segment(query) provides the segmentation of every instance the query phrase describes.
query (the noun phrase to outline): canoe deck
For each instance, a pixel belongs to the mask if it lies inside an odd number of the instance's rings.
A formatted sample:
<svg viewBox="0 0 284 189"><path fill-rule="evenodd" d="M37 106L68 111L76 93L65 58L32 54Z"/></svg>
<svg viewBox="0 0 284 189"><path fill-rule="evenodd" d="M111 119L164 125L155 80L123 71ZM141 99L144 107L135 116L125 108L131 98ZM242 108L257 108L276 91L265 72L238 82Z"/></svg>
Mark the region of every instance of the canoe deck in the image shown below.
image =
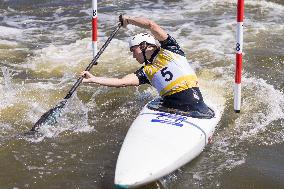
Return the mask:
<svg viewBox="0 0 284 189"><path fill-rule="evenodd" d="M215 117L208 119L200 119L191 117L187 112L176 111L172 109L161 109L161 99L154 99L145 106L132 124L126 136L119 154L116 167L115 178L115 184L120 187L129 188L137 187L156 180L174 171L190 161L200 154L208 142L210 141L216 126L220 120L220 116L219 112L215 111Z"/></svg>

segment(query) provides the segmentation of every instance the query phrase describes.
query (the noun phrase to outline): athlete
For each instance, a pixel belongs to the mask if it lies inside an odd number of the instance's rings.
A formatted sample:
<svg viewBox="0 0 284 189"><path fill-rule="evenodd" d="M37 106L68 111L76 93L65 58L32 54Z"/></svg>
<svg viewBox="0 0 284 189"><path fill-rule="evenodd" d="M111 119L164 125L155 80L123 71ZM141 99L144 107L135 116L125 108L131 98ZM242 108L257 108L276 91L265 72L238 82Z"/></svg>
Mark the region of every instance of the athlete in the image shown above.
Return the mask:
<svg viewBox="0 0 284 189"><path fill-rule="evenodd" d="M96 77L86 70L80 74L84 77L83 82L86 83L94 83L106 86L114 87L137 86L143 84L149 84L156 88L163 100L163 106L167 108L172 108L189 112L189 111L194 112L193 116L196 117L210 118L214 117L214 112L204 103L202 95L199 89L197 77L187 60L184 53L174 38L168 34L157 24L149 19L125 16L120 16L119 19L125 29L128 24L129 24L150 30L151 34L143 33L138 34L131 38L129 42L129 46L134 58L143 66L136 71L121 78L116 78ZM159 41L160 45L155 44L157 39Z"/></svg>

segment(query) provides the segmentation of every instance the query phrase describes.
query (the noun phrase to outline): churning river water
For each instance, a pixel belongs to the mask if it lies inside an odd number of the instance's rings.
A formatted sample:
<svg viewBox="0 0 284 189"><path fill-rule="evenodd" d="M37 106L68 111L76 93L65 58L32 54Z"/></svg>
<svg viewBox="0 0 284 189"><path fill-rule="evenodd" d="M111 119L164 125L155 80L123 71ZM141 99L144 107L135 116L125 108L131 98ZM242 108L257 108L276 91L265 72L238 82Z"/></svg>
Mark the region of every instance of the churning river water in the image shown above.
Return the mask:
<svg viewBox="0 0 284 189"><path fill-rule="evenodd" d="M149 86L121 88L111 88L94 85L81 85L74 96L70 99L58 124L42 131L44 136L36 137L28 137L22 134L30 129L43 113L53 107L64 97L76 80L78 75L92 60L91 35L91 0L0 0L0 164L0 189L60 189L64 188L85 189L112 189L116 160L125 135L132 122L146 103L158 94ZM284 0L245 0L244 43L244 53L242 89L242 105L240 115L233 112L233 95L235 60L236 22L236 0L143 0L133 1L107 0L98 2L98 43L100 48L117 24L118 16L122 14L147 17L157 22L180 43L199 78L200 87L206 101L216 105L223 114L211 144L193 161L156 183L149 184L140 189L187 189L212 188L261 189L284 188L284 8ZM98 76L121 77L139 68L129 51L127 40L133 34L146 31L129 25L128 29L120 29L117 36L113 39L99 60L99 64L93 67L92 72Z"/></svg>

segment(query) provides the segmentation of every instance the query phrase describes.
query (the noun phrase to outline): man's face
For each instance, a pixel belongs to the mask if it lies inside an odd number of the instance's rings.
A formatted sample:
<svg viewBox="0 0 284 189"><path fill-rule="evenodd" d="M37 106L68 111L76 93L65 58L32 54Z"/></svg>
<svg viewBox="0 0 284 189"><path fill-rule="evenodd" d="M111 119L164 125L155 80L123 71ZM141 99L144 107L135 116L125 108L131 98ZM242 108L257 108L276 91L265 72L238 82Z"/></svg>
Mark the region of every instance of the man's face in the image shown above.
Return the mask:
<svg viewBox="0 0 284 189"><path fill-rule="evenodd" d="M134 46L130 48L131 53L132 51L133 57L134 58L141 64L145 63L144 62L144 58L141 50L139 46L137 45L138 46Z"/></svg>

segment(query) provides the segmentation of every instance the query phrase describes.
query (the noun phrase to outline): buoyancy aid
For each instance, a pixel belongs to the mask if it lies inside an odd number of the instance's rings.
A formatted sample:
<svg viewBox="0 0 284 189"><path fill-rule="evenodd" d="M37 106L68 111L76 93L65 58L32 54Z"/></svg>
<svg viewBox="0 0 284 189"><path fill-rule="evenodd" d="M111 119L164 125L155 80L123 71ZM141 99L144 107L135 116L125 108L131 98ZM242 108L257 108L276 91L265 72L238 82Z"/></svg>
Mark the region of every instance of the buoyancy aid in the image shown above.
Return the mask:
<svg viewBox="0 0 284 189"><path fill-rule="evenodd" d="M143 71L151 83L158 91L161 97L166 96L174 94L193 87L198 87L197 76L185 57L162 48L160 50L154 59L153 62L144 66Z"/></svg>

